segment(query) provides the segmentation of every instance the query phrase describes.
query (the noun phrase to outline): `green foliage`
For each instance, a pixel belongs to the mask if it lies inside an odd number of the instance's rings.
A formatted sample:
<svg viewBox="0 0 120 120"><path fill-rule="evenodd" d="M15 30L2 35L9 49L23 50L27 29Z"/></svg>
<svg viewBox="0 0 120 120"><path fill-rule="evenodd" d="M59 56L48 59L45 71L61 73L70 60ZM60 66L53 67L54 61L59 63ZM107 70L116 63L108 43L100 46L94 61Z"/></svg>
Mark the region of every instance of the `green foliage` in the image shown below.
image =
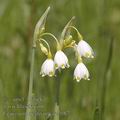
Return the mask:
<svg viewBox="0 0 120 120"><path fill-rule="evenodd" d="M51 11L47 20L47 30L53 33L59 37L62 30L68 21L72 16L76 16L75 24L87 41L93 48L95 52L95 58L92 62L87 60L87 65L91 74L91 81L81 81L80 83L76 83L73 79L73 75L74 67L77 63L70 49L65 51L68 57L72 59L69 60L71 66L70 69L66 69L61 77L60 104L61 120L87 120L98 119L100 106L101 92L101 80L104 85L103 79L104 75L108 58L109 50L109 44L112 37L114 40L114 44L111 65L107 74L107 78L105 104L105 120L120 120L120 113L119 115L120 108L120 98L119 93L120 85L120 73L119 75L120 61L119 63L120 49L120 29L120 1L118 0L52 0L1 0L0 3L0 120L15 120L13 119L22 120L26 119L24 115L15 115L10 114L11 111L19 113L20 111L25 112L25 108L20 110L16 109L9 108L14 97L15 98L22 97L26 99L21 103L26 105L27 99L28 85L30 66L30 53L32 45L32 42L35 25L39 18L45 10L50 4L51 8ZM53 78L42 78L39 74L41 65L43 62L45 57L38 48L35 55L34 86L33 90L35 94L35 96L41 98L40 106L36 111L42 114L36 117L37 120L40 119L40 120L53 119L54 108L55 94L55 86ZM53 48L54 46L55 42L50 42L48 38L48 41Z"/></svg>

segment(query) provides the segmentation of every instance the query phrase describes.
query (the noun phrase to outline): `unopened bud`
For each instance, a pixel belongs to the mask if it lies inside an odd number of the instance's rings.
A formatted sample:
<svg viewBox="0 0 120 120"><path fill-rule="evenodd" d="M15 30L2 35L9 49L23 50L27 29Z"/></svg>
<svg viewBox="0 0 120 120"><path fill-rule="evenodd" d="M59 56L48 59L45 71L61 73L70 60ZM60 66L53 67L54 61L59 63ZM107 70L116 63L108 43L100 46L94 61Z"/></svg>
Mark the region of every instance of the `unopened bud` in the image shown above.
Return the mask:
<svg viewBox="0 0 120 120"><path fill-rule="evenodd" d="M64 41L64 46L65 46L69 45L72 41L73 37L72 39L72 35L69 35Z"/></svg>
<svg viewBox="0 0 120 120"><path fill-rule="evenodd" d="M48 55L48 51L46 47L42 44L40 42L40 47L42 52L46 55Z"/></svg>

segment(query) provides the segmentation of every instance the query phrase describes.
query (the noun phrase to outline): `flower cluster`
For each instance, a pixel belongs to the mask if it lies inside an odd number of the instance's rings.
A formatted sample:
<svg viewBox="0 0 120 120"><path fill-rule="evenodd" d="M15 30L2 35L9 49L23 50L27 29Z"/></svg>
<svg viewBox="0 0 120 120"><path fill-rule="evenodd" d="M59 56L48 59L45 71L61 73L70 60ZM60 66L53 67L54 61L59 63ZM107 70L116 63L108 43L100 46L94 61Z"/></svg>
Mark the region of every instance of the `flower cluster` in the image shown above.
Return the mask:
<svg viewBox="0 0 120 120"><path fill-rule="evenodd" d="M60 51L57 51L55 55L54 60L51 58L47 58L42 65L40 75L41 73L42 77L46 76L47 74L50 78L51 77L55 75L55 70L58 69L62 68L63 70L65 67L69 67L68 59L66 55L65 55L63 51L59 50Z"/></svg>
<svg viewBox="0 0 120 120"><path fill-rule="evenodd" d="M94 54L93 50L87 42L82 39L82 40L79 41L78 45L75 46L75 49L77 53L78 59L78 64L75 69L74 72L74 79L75 79L79 82L81 79L90 80L89 76L89 72L87 68L82 61L82 57L89 58L94 58Z"/></svg>
<svg viewBox="0 0 120 120"><path fill-rule="evenodd" d="M77 28L72 25L72 20L73 22L74 16L67 24L63 30L61 36L59 40L52 34L50 33L45 32L45 25L44 27L45 22L43 21L43 27L41 23L41 22L37 24L39 26L35 27L38 29L34 32L36 33L35 38L37 43L37 40L39 44L42 52L47 56L47 58L43 63L41 67L40 75L41 73L42 77L47 76L51 77L55 75L55 71L58 70L68 68L70 67L68 59L65 53L64 54L64 49L70 47L74 49L75 53L78 63L74 71L74 79L75 79L79 82L81 79L90 80L89 77L89 72L87 68L84 64L82 59L83 57L88 58L94 58L94 54L93 50L89 44L85 41L80 33L77 29ZM44 38L44 36L49 36L53 38L56 42L56 47L57 51L54 54L54 56L51 52L50 45L48 43ZM71 34L71 29L75 30L77 33L78 39L76 40L74 40L72 35ZM43 44L44 42L47 46L47 47ZM40 25L41 29L39 27ZM43 20L45 19L41 19Z"/></svg>
<svg viewBox="0 0 120 120"><path fill-rule="evenodd" d="M88 43L83 40L80 40L78 44L74 44L74 46L73 46L75 50L76 54L76 56L78 59L78 63L74 71L74 79L75 79L79 82L81 79L90 80L89 77L89 72L88 70L82 61L82 57L91 58L95 57L93 55L94 53L92 49ZM56 52L53 60L52 57L48 57L44 62L42 65L40 75L41 73L42 77L46 76L47 75L51 77L55 75L55 70L58 69L62 69L69 68L70 65L69 64L68 58L67 57L63 51L61 50L57 50L57 52Z"/></svg>

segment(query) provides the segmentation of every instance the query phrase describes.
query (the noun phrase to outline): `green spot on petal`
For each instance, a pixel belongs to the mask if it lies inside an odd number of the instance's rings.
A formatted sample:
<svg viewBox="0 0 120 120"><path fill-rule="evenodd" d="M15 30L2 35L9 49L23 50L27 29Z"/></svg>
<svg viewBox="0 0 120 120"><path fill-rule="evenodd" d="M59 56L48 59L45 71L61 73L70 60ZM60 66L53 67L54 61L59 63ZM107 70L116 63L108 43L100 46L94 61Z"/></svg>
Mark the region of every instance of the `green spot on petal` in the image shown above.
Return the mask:
<svg viewBox="0 0 120 120"><path fill-rule="evenodd" d="M93 54L92 56L91 54L91 58L94 58Z"/></svg>
<svg viewBox="0 0 120 120"><path fill-rule="evenodd" d="M79 82L80 82L80 77L76 77L76 81Z"/></svg>
<svg viewBox="0 0 120 120"><path fill-rule="evenodd" d="M63 63L61 67L63 70L65 67L65 65Z"/></svg>
<svg viewBox="0 0 120 120"><path fill-rule="evenodd" d="M49 78L50 77L54 76L54 72L52 70L49 74Z"/></svg>
<svg viewBox="0 0 120 120"><path fill-rule="evenodd" d="M94 57L91 52L87 53L89 52L85 53L85 57L90 58L94 58Z"/></svg>
<svg viewBox="0 0 120 120"><path fill-rule="evenodd" d="M45 77L45 74L42 74L42 77Z"/></svg>
<svg viewBox="0 0 120 120"><path fill-rule="evenodd" d="M55 64L55 68L58 68L58 66L59 65Z"/></svg>

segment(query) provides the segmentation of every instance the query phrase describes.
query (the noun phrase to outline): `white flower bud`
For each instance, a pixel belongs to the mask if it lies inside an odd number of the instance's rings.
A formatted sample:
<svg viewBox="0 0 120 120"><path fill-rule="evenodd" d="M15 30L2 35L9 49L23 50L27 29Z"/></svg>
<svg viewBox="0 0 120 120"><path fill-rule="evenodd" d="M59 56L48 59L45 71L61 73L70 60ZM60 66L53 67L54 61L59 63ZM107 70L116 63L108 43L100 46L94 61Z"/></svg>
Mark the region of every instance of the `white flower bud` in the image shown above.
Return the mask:
<svg viewBox="0 0 120 120"><path fill-rule="evenodd" d="M56 52L54 59L56 69L62 68L63 70L65 67L69 67L68 59L66 55L65 55L63 51L60 50Z"/></svg>
<svg viewBox="0 0 120 120"><path fill-rule="evenodd" d="M92 49L88 43L83 40L80 40L80 41L77 46L77 50L81 57L82 56L83 56L87 58L94 58L93 54L94 54L93 50Z"/></svg>
<svg viewBox="0 0 120 120"><path fill-rule="evenodd" d="M42 65L40 74L43 76L41 77L43 77L47 75L50 77L54 76L55 72L54 65L54 61L51 59L46 59Z"/></svg>
<svg viewBox="0 0 120 120"><path fill-rule="evenodd" d="M89 72L85 65L81 62L82 63L79 63L76 67L74 71L74 79L78 80L77 81L78 83L81 79L90 80L89 77Z"/></svg>

